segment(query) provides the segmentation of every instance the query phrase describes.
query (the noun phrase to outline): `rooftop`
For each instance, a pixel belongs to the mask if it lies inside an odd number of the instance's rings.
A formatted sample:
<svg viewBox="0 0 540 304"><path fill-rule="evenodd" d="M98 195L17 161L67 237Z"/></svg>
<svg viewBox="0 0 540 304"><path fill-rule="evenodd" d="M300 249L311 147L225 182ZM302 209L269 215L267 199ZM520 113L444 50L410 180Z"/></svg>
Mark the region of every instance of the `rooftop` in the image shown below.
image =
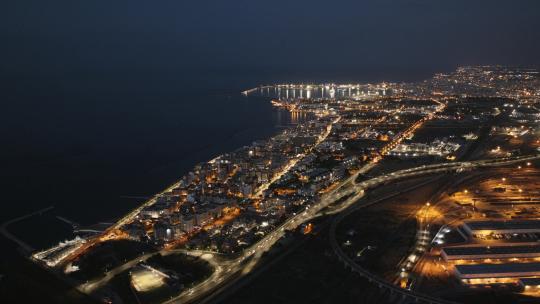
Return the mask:
<svg viewBox="0 0 540 304"><path fill-rule="evenodd" d="M516 254L525 254L536 253L540 254L540 244L529 245L491 246L473 246L475 247L467 246L451 247L447 247L443 249L446 255L451 256L457 255L460 256L469 255L473 256L478 255L493 255Z"/></svg>
<svg viewBox="0 0 540 304"><path fill-rule="evenodd" d="M523 285L528 286L536 286L540 285L540 278L521 278L520 280Z"/></svg>
<svg viewBox="0 0 540 304"><path fill-rule="evenodd" d="M540 273L540 263L509 263L507 264L487 264L465 265L455 265L456 269L460 274L465 275L495 274L517 273L515 274L521 273Z"/></svg>
<svg viewBox="0 0 540 304"><path fill-rule="evenodd" d="M472 230L515 230L536 229L540 229L540 220L517 220L505 221L489 220L487 221L466 221L465 224L467 226Z"/></svg>

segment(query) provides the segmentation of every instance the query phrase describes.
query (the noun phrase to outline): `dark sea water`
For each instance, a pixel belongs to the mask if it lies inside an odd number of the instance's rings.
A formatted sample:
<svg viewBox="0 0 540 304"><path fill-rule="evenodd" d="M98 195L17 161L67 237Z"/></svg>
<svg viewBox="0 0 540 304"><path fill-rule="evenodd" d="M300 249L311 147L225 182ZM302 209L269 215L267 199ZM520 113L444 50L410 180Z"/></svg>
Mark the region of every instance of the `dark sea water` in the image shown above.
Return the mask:
<svg viewBox="0 0 540 304"><path fill-rule="evenodd" d="M70 235L63 232L68 226L55 219L56 214L81 224L91 224L101 221L112 221L144 201L141 197L150 196L172 183L190 170L195 164L250 143L254 140L271 136L291 123L288 113L272 108L268 98L241 96L240 91L245 86L232 84L230 88L213 82L202 83L166 77L157 78L126 75L119 77L106 77L52 78L44 77L9 79L3 84L3 110L0 115L2 122L1 136L2 140L1 159L2 207L0 222L51 205L56 206L46 220L37 217L12 226L25 239L38 246L45 246Z"/></svg>
<svg viewBox="0 0 540 304"><path fill-rule="evenodd" d="M13 230L36 247L44 247L70 236L69 226L54 218L58 215L83 225L112 221L143 202L145 197L153 195L178 179L197 163L248 144L257 139L267 138L292 123L288 113L272 108L268 97L244 96L239 92L257 85L285 81L324 81L329 78L320 77L316 79L293 74L273 75L264 71L244 73L208 72L135 71L123 70L111 72L74 71L70 73L36 73L31 75L8 75L0 80L0 96L2 103L0 114L1 161L0 179L2 192L0 222L52 205L56 208L45 218L33 218L12 226ZM347 79L358 80L350 73ZM316 75L306 71L306 75Z"/></svg>

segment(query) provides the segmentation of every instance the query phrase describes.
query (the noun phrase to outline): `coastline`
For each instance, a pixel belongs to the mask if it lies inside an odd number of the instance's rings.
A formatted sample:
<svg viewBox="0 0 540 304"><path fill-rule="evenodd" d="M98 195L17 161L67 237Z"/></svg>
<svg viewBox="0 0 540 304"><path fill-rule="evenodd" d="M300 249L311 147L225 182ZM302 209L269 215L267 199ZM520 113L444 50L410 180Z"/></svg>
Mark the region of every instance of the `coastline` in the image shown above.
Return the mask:
<svg viewBox="0 0 540 304"><path fill-rule="evenodd" d="M240 96L242 102L251 102L259 108L270 108L268 115L266 127L260 128L252 126L241 129L230 130L229 135L216 140L216 138L209 139L208 143L186 154L180 159L157 166L146 172L151 177L147 178L154 184L154 188L161 187L165 184L177 185L178 177L171 181L171 176L182 176L191 170L197 163L206 162L221 155L260 139L266 139L276 135L285 128L296 125L306 119L305 117L293 122L289 112L271 106L269 97L250 97L250 101L244 96ZM91 224L103 221L110 221L116 223L119 219L139 208L142 204L140 199L119 196L116 200L117 204L112 204L109 209L92 215L88 221L88 217L93 212L84 212L82 217L70 215L62 204L55 204L54 214L47 214L52 218L44 219L44 223L40 222L38 226L29 221L21 221L13 225L12 229L18 237L37 249L45 249L67 239L71 239L73 236L71 227L56 219L56 215L65 216L70 220L77 223ZM159 190L149 193L138 193L138 187L133 187L134 192L125 195L155 197L166 190ZM40 226L50 224L55 225L54 234L46 233L34 233ZM118 214L112 217L104 217L103 214L112 214ZM243 104L235 104L238 108L242 108ZM58 234L63 235L59 239ZM42 208L38 205L36 209ZM227 99L223 95L223 100Z"/></svg>

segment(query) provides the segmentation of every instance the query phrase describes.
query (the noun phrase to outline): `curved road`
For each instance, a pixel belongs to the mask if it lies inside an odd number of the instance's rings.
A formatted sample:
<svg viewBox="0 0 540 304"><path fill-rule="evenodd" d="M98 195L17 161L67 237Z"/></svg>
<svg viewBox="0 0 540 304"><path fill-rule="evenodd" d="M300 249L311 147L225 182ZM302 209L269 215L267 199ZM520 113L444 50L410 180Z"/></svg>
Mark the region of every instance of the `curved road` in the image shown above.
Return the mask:
<svg viewBox="0 0 540 304"><path fill-rule="evenodd" d="M219 261L213 260L213 264L216 270L209 278L197 285L186 290L176 297L164 303L188 303L209 295L218 288L251 272L260 259L263 253L269 250L278 240L284 236L286 230L294 230L300 225L321 215L321 211L347 196L347 199L324 214L332 214L340 213L355 203L364 196L366 190L400 179L451 171L457 171L482 167L501 166L540 158L540 154L527 156L463 162L444 163L400 170L357 183L356 179L358 175L371 169L376 163L369 163L358 172L342 182L332 191L322 196L319 202L290 218L259 241L243 251L241 255L234 259ZM427 296L414 293L400 288L389 283L366 271L352 261L341 249L335 239L335 230L339 221L356 208L350 208L335 219L331 227L331 240L333 249L340 259L352 269L368 279L394 292L430 303L447 303ZM98 287L103 286L115 275L135 265L143 258L147 258L159 252L139 257L108 272L104 278L80 286L82 291L90 292ZM195 254L201 251L176 250L173 252L180 252L188 254ZM364 207L368 205L364 204L357 207Z"/></svg>
<svg viewBox="0 0 540 304"><path fill-rule="evenodd" d="M359 172L344 181L332 191L323 196L317 204L306 208L303 212L296 214L258 242L248 248L237 258L228 262L221 273L211 279L184 292L166 303L188 303L207 295L228 281L247 274L252 271L264 252L270 249L284 234L286 230L292 230L304 223L320 215L320 211L347 195L351 196L331 212L336 213L341 212L356 202L363 196L366 190L399 179L437 173L482 167L503 166L525 161L540 159L540 154L526 156L483 160L468 162L459 162L420 166L415 168L400 170L358 183L354 182L358 175L372 168L374 164L369 164ZM404 291L398 287L390 284L392 289L396 291ZM375 277L368 273L363 273L374 280ZM339 250L335 250L339 257L340 248Z"/></svg>
<svg viewBox="0 0 540 304"><path fill-rule="evenodd" d="M448 301L439 299L423 294L398 287L370 272L354 262L343 250L336 240L336 230L339 223L346 217L355 211L381 201L380 199L366 204L360 205L349 209L341 214L332 221L330 232L330 239L332 248L334 252L342 262L354 272L358 273L363 277L376 284L381 288L387 289L389 292L399 294L404 297L412 299L417 302L430 303L455 303ZM445 163L436 165L419 167L410 169L402 170L385 175L357 184L357 186L372 187L376 184L384 183L388 181L409 176L409 177L446 171L458 171L465 168L470 169L485 167L489 167L504 166L525 161L539 159L540 155L532 155L531 156L500 158L467 162Z"/></svg>

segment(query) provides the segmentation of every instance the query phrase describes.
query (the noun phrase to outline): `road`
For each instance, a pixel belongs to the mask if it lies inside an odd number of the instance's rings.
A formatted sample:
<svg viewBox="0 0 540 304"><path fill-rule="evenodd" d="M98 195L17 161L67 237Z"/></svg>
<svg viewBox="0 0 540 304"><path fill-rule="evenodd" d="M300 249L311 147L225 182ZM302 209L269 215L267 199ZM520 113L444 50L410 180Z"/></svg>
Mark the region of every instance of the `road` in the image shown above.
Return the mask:
<svg viewBox="0 0 540 304"><path fill-rule="evenodd" d="M214 273L207 279L199 284L183 292L165 303L188 303L206 296L226 283L244 276L252 271L259 261L264 252L268 251L278 240L282 238L287 230L293 230L302 224L311 220L324 213L320 211L330 206L334 205L332 209L327 209L324 214L336 214L341 213L337 219L341 219L354 208L348 208L362 198L366 190L397 180L445 172L459 171L463 169L470 169L495 166L503 166L521 162L539 159L540 155L482 160L471 162L457 162L436 164L401 170L381 175L362 182L356 182L358 175L366 172L376 164L370 162L355 174L343 181L333 190L323 195L318 203L293 216L252 246L244 250L242 254L233 260L208 260L215 268ZM196 255L202 251L179 250L163 250L159 252L151 253L134 259L106 273L103 278L81 285L78 289L86 293L90 293L105 285L116 275L134 266L141 261L159 253L163 254L182 253ZM335 240L335 226L330 238L336 243L333 247L337 254L345 260L348 259ZM333 204L348 195L346 200L336 205ZM351 268L359 267L350 258ZM385 281L392 288L399 288ZM366 272L364 276L373 276ZM377 278L370 278L377 281L382 280ZM346 208L348 212L342 213ZM335 221L331 225L337 225ZM368 205L360 205L364 207Z"/></svg>
<svg viewBox="0 0 540 304"><path fill-rule="evenodd" d="M532 160L540 159L540 154L518 157L512 157L464 162L457 162L423 166L409 169L401 170L387 174L354 185L363 190L368 190L364 187L372 187L386 183L390 181L409 177L446 172L457 171L464 169L471 169L487 167L505 166ZM383 288L387 289L391 292L395 292L405 297L411 298L415 301L419 301L431 303L452 303L447 301L437 299L426 295L400 288L370 272L354 262L343 250L337 241L336 236L337 225L348 215L360 208L369 206L380 200L348 209L344 212L342 212L332 222L330 233L330 238L333 251L344 264L352 270ZM340 208L341 212L345 208Z"/></svg>
<svg viewBox="0 0 540 304"><path fill-rule="evenodd" d="M494 160L481 160L473 162L459 162L429 165L409 169L401 170L370 179L359 183L354 182L358 173L343 181L340 186L325 195L316 205L307 208L302 212L289 219L258 242L245 250L239 257L227 263L222 272L211 279L184 292L177 297L170 300L165 303L186 303L191 302L210 293L226 281L245 275L252 271L264 252L268 251L278 240L284 236L286 230L294 230L300 225L320 215L321 210L329 206L346 195L352 195L342 203L333 213L340 213L359 200L367 190L395 180L409 178L438 173L483 167L509 165L515 163L539 159L540 155L506 158Z"/></svg>
<svg viewBox="0 0 540 304"><path fill-rule="evenodd" d="M531 156L483 160L472 162L459 162L425 165L419 167L401 170L386 174L361 182L355 182L358 175L365 172L374 166L373 162L368 164L358 172L341 183L332 191L324 195L317 204L307 208L302 212L296 214L252 246L244 250L240 256L232 260L210 261L215 269L214 273L207 279L201 283L185 291L178 296L165 303L188 303L207 295L229 281L237 279L251 272L259 261L263 253L269 250L278 240L282 238L287 230L294 230L300 225L321 215L323 209L332 205L337 201L348 195L347 199L324 214L334 214L341 213L362 198L366 190L397 180L445 172L458 171L465 168L472 169L481 167L502 166L540 158L540 154ZM116 275L134 266L139 262L159 253L166 254L173 252L192 254L200 253L200 251L178 250L162 250L162 251L145 255L132 260L106 273L105 277L80 286L79 290L89 293L103 286ZM338 255L345 255L338 246L335 250ZM358 267L351 259L351 268ZM386 282L394 288L398 287ZM334 233L331 238L336 238Z"/></svg>
<svg viewBox="0 0 540 304"><path fill-rule="evenodd" d="M292 168L301 160L308 154L328 137L331 133L334 124L335 124L341 120L339 116L331 122L327 127L326 131L320 136L316 142L307 153L300 154L298 157L292 158L286 166L278 173L273 176L271 180L260 186L253 196L255 198L262 196L265 191L274 183L277 181Z"/></svg>
<svg viewBox="0 0 540 304"><path fill-rule="evenodd" d="M305 211L298 214L291 218L260 241L248 249L237 259L233 260L222 276L209 281L208 280L182 294L174 300L178 300L182 302L186 302L198 297L219 285L225 278L237 272L242 268L242 274L249 273L265 251L266 251L283 236L285 231L290 229L294 229L301 224L317 216L318 212L342 197L351 193L351 191L342 191L344 187L354 187L355 181L358 175L366 172L372 169L381 158L380 156L365 166L355 174L341 183L332 191L324 195L319 202L310 211L308 206ZM161 193L166 193L179 186L179 184L175 183L137 208L133 210L108 229L105 233L103 237L91 239L65 260L71 260L83 253L97 243L106 238L117 229L129 222L146 207L154 204ZM432 118L432 114L418 121L406 130L397 135L396 138L386 145L381 152L382 156L388 151L421 126L426 121ZM261 195L269 186L292 168L305 155L301 155L291 160L287 166L269 182L259 188L256 192L255 196ZM312 148L313 150L330 135L334 124L340 121L341 117L337 116L328 126ZM363 196L363 189L354 195L347 201L352 203ZM239 267L249 259L250 261L246 267ZM89 286L102 286L101 282L95 282L95 284ZM110 275L114 276L114 273L106 274L106 279ZM93 291L96 287L85 287ZM445 107L441 103L441 109ZM387 117L381 117L382 121ZM182 299L183 295L187 299Z"/></svg>
<svg viewBox="0 0 540 304"><path fill-rule="evenodd" d="M159 255L167 256L173 254L184 254L199 257L209 262L214 269L214 274L208 279L212 279L212 277L220 274L222 266L228 262L222 261L216 257L216 253L212 252L197 250L190 250L180 249L168 250L164 249L160 251L148 253L133 259L105 273L105 276L85 283L77 287L78 290L86 294L91 294L95 291L104 286L117 275L137 265L138 263L143 262L154 256Z"/></svg>
<svg viewBox="0 0 540 304"><path fill-rule="evenodd" d="M166 249L160 251L143 255L129 261L107 272L103 278L97 279L78 286L78 289L82 292L89 294L106 285L116 275L134 266L141 261L144 261L152 256L160 253L165 254L172 251ZM201 292L197 290L206 290L216 284L222 283L222 271L224 267L228 269L223 273L231 272L246 260L250 255L245 254L234 261L230 262L231 268L228 262L223 262L222 265L214 265L215 270L212 276L198 285L195 289L192 289L187 292L187 298L194 298L199 296ZM168 192L177 187L180 183L175 183L134 210L133 210L109 228L105 234L112 231L133 220L136 215L147 206L153 205L161 194ZM301 159L306 155L301 155L290 161L288 165L269 182L261 186L254 196L260 196L272 183L276 181L284 174L290 170ZM321 134L313 148L325 140L331 133L333 125L341 120L339 116L331 122L323 134ZM86 250L100 240L96 238L87 244L70 257L70 259L78 255ZM271 238L265 241L266 243L271 242L267 249L282 236L275 238ZM191 251L183 250L171 250L174 252L182 252L187 253ZM246 252L254 252L254 249L251 249ZM257 248L261 248L260 244Z"/></svg>

